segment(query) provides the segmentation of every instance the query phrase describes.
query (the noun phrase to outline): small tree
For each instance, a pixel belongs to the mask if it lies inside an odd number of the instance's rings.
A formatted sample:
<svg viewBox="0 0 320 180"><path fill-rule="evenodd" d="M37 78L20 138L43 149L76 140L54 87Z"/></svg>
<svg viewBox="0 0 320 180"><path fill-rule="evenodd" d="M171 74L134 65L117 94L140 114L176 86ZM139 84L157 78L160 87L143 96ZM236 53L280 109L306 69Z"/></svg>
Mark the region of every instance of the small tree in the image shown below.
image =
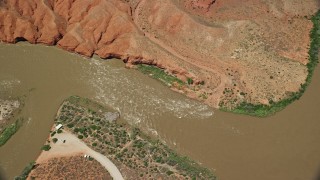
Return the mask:
<svg viewBox="0 0 320 180"><path fill-rule="evenodd" d="M45 151L49 151L51 148L51 146L49 145L44 145L44 147L43 145L41 149Z"/></svg>
<svg viewBox="0 0 320 180"><path fill-rule="evenodd" d="M187 78L187 84L189 85L193 84L193 79L191 78Z"/></svg>

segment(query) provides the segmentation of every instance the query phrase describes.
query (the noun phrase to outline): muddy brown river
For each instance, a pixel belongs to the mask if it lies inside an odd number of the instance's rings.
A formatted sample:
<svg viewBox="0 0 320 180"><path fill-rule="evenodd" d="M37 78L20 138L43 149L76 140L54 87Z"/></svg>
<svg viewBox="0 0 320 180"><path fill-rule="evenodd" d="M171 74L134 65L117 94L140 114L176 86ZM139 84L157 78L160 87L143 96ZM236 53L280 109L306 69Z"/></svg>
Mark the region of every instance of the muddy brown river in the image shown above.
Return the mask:
<svg viewBox="0 0 320 180"><path fill-rule="evenodd" d="M55 114L62 100L71 95L77 95L91 98L102 104L111 106L120 111L123 119L129 123L139 126L147 132L158 137L180 153L188 156L213 170L220 180L318 180L320 176L320 74L318 66L311 84L302 98L275 115L267 118L258 118L222 112L209 107L170 90L157 81L134 70L126 69L120 60L101 60L94 58L89 60L77 55L68 53L55 47L49 47L24 43L14 45L0 44L0 98L9 98L26 95L25 104L22 114L25 118L24 125L5 145L0 148L0 172L5 179L11 179L20 173L27 163L35 160L39 154L41 148L49 134L49 130L53 123Z"/></svg>

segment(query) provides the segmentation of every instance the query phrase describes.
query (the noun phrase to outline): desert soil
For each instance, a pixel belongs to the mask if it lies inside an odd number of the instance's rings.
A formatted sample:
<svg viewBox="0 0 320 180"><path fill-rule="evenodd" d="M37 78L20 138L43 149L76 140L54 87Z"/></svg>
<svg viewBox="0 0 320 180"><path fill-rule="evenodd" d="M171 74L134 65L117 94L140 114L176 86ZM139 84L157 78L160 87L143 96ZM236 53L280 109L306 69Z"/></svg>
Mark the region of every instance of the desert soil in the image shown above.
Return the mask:
<svg viewBox="0 0 320 180"><path fill-rule="evenodd" d="M90 161L86 159L79 155L80 156L70 156L66 157L52 158L38 165L30 174L28 179L47 179L56 180L61 179L78 180L82 179L83 180L93 179L100 180L111 180L112 178L106 170L100 163L95 160Z"/></svg>

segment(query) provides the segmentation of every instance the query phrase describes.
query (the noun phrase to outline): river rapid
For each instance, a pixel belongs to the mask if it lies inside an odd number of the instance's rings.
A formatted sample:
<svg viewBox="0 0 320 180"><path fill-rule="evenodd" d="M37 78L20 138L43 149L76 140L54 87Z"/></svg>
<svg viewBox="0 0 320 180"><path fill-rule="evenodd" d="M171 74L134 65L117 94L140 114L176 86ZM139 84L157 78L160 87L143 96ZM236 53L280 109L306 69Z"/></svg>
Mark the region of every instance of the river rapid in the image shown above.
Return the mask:
<svg viewBox="0 0 320 180"><path fill-rule="evenodd" d="M13 45L0 43L0 98L5 99L26 95L24 108L21 113L25 119L22 127L5 145L0 148L0 172L6 178L11 179L20 173L28 162L34 161L40 153L40 149L49 135L49 131L54 121L55 114L61 102L70 95L77 95L90 98L104 105L113 107L121 113L122 120L139 127L149 134L159 138L180 153L186 155L213 170L220 180L300 180L317 179L320 174L320 93L320 71L319 66L316 70L311 84L300 100L295 102L282 111L273 116L265 118L259 118L223 112L211 108L199 102L188 98L171 90L157 81L135 70L126 69L122 61L114 59L108 60L102 60L98 58L87 59L75 54L68 53L55 47L50 47L25 43L20 43Z"/></svg>

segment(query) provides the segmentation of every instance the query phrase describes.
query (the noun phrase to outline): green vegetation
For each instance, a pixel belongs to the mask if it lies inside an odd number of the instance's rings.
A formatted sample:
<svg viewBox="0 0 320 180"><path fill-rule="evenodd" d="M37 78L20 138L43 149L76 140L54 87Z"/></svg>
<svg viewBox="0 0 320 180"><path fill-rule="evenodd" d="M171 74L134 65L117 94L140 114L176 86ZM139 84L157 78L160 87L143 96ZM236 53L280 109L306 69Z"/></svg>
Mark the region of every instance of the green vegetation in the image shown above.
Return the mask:
<svg viewBox="0 0 320 180"><path fill-rule="evenodd" d="M50 136L53 137L56 133L56 131L52 131L54 132L51 132Z"/></svg>
<svg viewBox="0 0 320 180"><path fill-rule="evenodd" d="M198 97L203 99L207 99L208 97L208 93L204 92L200 94L199 93Z"/></svg>
<svg viewBox="0 0 320 180"><path fill-rule="evenodd" d="M22 123L22 118L19 119L14 123L6 127L3 131L0 136L0 147L6 143L18 130L20 126L21 121Z"/></svg>
<svg viewBox="0 0 320 180"><path fill-rule="evenodd" d="M65 101L57 114L56 120L56 124L60 123L65 125L70 124L74 124L70 129L67 125L65 127L68 131L72 132L94 150L103 154L121 167L119 168L130 169L138 173L135 178L144 177L152 179L168 179L169 176L175 179L216 179L212 172L186 157L180 156L164 144L158 140L154 140L141 132L138 128L129 126L125 124L119 124L113 121L106 120L103 115L107 112L103 107L99 106L94 102L77 97L72 97ZM94 104L97 108L93 108Z"/></svg>
<svg viewBox="0 0 320 180"><path fill-rule="evenodd" d="M231 110L225 108L221 108L221 109L226 111L230 111L241 114L247 114L249 115L263 117L274 114L274 113L279 111L283 109L288 105L301 97L305 91L307 87L311 82L312 77L315 69L319 61L318 58L319 58L320 38L320 9L311 19L313 23L313 28L310 33L311 43L310 42L309 57L309 61L307 65L308 71L308 75L304 84L302 84L299 91L291 94L289 98L281 100L282 101L276 102L270 101L270 105L264 105L258 104L258 105L245 102L243 102L237 107Z"/></svg>
<svg viewBox="0 0 320 180"><path fill-rule="evenodd" d="M167 147L166 148L166 149L169 153L169 155L166 161L167 161L168 164L175 165L177 169L184 172L193 179L197 179L197 177L201 177L201 175L203 175L209 179L215 179L215 178L212 173L212 172L205 168L200 166L198 163L196 163L187 157L178 155L177 153Z"/></svg>
<svg viewBox="0 0 320 180"><path fill-rule="evenodd" d="M47 144L47 145L42 146L41 150L48 151L51 149L51 146Z"/></svg>
<svg viewBox="0 0 320 180"><path fill-rule="evenodd" d="M53 143L55 143L59 140L56 138L54 138L52 139Z"/></svg>
<svg viewBox="0 0 320 180"><path fill-rule="evenodd" d="M68 124L67 127L69 128L71 128L75 125L71 124Z"/></svg>
<svg viewBox="0 0 320 180"><path fill-rule="evenodd" d="M187 83L188 85L192 85L193 83L194 82L192 78L187 78Z"/></svg>
<svg viewBox="0 0 320 180"><path fill-rule="evenodd" d="M137 66L138 70L145 74L147 74L151 76L152 78L157 79L161 81L165 84L169 86L174 85L172 84L176 83L180 85L184 85L185 83L181 80L174 76L167 74L164 70L159 68L155 66L140 64L138 65Z"/></svg>
<svg viewBox="0 0 320 180"><path fill-rule="evenodd" d="M16 180L26 180L29 174L32 170L33 169L34 169L36 165L35 166L35 162L32 162L30 163L25 167L20 176L17 176L13 179Z"/></svg>

